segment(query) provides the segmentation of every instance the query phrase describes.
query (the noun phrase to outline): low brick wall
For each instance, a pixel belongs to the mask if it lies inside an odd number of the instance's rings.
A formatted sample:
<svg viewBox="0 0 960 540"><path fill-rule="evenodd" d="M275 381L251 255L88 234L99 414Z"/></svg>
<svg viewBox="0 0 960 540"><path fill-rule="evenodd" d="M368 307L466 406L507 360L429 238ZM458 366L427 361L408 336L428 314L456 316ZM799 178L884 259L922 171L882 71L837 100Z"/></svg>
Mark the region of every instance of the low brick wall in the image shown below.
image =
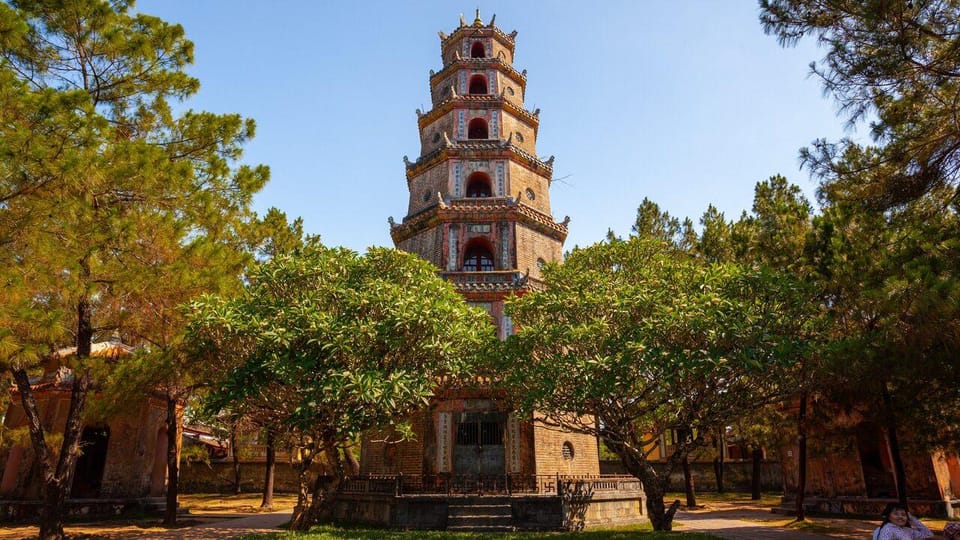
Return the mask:
<svg viewBox="0 0 960 540"><path fill-rule="evenodd" d="M724 467L724 491L750 493L752 484L752 463L748 461L742 462L725 462ZM691 462L691 473L696 491L709 492L716 492L716 477L712 463ZM780 463L776 461L764 461L761 466L761 491L783 492L783 479ZM601 460L600 465L601 474L628 474L620 462L616 460ZM670 491L683 491L684 487L682 470L678 468L670 476ZM653 466L659 471L665 470L665 466L658 463Z"/></svg>
<svg viewBox="0 0 960 540"><path fill-rule="evenodd" d="M166 507L164 498L148 497L146 498L116 499L72 499L67 501L67 515L71 517L107 517L134 514L159 513ZM36 500L24 501L0 500L0 522L22 522L29 523L36 522L40 512L41 502Z"/></svg>
<svg viewBox="0 0 960 540"><path fill-rule="evenodd" d="M203 463L182 464L180 471L180 493L232 493L234 488L233 464L229 462L213 462L208 465ZM241 492L249 493L262 492L264 483L265 469L265 463L241 463ZM275 464L274 483L274 491L278 493L297 493L297 472L288 462Z"/></svg>
<svg viewBox="0 0 960 540"><path fill-rule="evenodd" d="M577 530L599 526L622 525L646 522L643 497L637 493L598 493L582 500L561 500L560 496L550 495L496 497L473 497L413 495L396 496L385 494L342 494L338 496L333 513L335 521L402 529L441 530L446 529L449 503L453 501L489 504L510 504L514 526L519 530L540 531Z"/></svg>

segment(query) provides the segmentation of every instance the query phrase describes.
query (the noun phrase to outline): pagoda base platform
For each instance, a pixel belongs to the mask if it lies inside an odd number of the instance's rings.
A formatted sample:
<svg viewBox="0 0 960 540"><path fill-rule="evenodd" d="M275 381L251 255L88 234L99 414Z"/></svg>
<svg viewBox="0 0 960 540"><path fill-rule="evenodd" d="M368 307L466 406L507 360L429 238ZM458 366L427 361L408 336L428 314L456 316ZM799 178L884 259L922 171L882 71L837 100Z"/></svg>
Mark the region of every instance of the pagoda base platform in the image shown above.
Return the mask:
<svg viewBox="0 0 960 540"><path fill-rule="evenodd" d="M579 530L592 527L635 524L648 521L645 511L645 497L638 481L632 477L558 478L558 488L550 492L535 492L506 493L503 489L478 493L449 492L445 493L409 493L402 490L409 478L396 477L393 492L386 492L390 482L385 476L359 478L349 481L334 503L333 517L335 521L392 528L430 530L462 529L464 522L481 531L494 526L511 530L538 531ZM484 517L496 514L496 519Z"/></svg>

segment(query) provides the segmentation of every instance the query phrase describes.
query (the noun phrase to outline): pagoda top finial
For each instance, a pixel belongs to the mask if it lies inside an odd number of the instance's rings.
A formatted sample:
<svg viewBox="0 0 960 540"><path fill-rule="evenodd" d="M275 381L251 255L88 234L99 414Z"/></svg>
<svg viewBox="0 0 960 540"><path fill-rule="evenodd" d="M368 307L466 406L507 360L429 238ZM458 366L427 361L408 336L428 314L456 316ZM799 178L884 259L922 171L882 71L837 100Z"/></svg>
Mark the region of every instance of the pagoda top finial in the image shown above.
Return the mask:
<svg viewBox="0 0 960 540"><path fill-rule="evenodd" d="M473 26L483 26L483 22L480 17L480 9L478 8L477 7L476 12L475 19L473 23Z"/></svg>

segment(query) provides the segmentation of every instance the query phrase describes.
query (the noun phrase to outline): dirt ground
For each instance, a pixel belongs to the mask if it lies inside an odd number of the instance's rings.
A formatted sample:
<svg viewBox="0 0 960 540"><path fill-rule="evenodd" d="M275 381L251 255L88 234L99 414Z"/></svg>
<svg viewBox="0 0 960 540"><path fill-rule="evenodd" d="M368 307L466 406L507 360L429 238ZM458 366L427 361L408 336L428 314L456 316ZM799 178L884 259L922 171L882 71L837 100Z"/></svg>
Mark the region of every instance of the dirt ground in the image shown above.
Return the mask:
<svg viewBox="0 0 960 540"><path fill-rule="evenodd" d="M260 512L260 494L223 495L219 494L188 494L180 497L181 514L179 515L177 529L254 515ZM65 533L73 538L88 540L112 540L158 536L171 530L161 525L161 517L146 517L103 520L91 522L68 522L65 526ZM18 540L36 538L37 526L7 526L0 528L0 540ZM272 511L292 509L296 500L295 495L283 494L276 494Z"/></svg>
<svg viewBox="0 0 960 540"><path fill-rule="evenodd" d="M821 515L808 516L805 522L797 523L792 516L787 516L770 512L772 508L780 505L780 496L776 494L764 494L760 501L752 501L749 495L738 493L730 493L719 495L712 493L698 494L698 507L690 511L697 513L709 512L722 516L735 517L740 512L750 512L749 517L740 518L770 527L783 527L811 533L815 533L841 539L858 539L869 538L874 530L880 523L879 515L875 520ZM947 521L940 519L920 518L935 534L941 532ZM682 493L669 493L665 498L669 501L675 499L685 500Z"/></svg>

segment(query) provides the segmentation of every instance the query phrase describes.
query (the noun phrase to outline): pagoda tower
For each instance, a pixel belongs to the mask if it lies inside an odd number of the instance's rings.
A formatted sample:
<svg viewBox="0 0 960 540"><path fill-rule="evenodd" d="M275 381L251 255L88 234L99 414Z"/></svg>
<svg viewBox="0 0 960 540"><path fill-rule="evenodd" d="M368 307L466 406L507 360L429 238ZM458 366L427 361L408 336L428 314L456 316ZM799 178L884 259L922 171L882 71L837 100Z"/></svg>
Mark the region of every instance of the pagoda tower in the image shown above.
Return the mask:
<svg viewBox="0 0 960 540"><path fill-rule="evenodd" d="M543 263L560 260L569 218L558 224L551 215L549 191L554 158L540 159L536 152L540 110L529 112L524 106L527 72L514 69L515 31L509 34L480 20L479 12L471 25L461 17L460 26L449 35L440 31L442 69L430 72L431 110L417 111L421 153L415 162L404 156L409 197L407 214L399 224L390 217L391 235L397 249L417 254L437 266L442 277L452 282L469 303L487 310L502 340L514 330L503 309L505 298L542 287L540 271ZM392 444L365 440L362 446L361 473L380 474L475 476L523 474L598 474L597 443L591 437L545 429L530 418L518 418L498 398L495 388L446 388L413 423L416 440Z"/></svg>

